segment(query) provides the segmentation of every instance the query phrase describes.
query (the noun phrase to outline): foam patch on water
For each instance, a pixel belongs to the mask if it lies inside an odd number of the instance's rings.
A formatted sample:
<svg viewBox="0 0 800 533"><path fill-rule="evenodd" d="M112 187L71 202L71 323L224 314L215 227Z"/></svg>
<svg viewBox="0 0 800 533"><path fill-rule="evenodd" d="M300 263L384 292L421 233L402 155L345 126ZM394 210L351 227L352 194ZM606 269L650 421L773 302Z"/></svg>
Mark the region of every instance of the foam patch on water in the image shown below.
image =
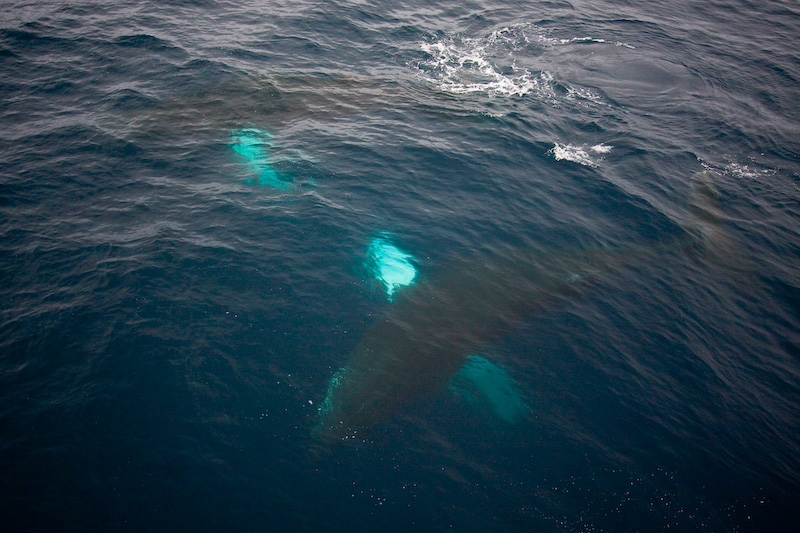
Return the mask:
<svg viewBox="0 0 800 533"><path fill-rule="evenodd" d="M732 156L723 156L723 162L711 163L698 158L699 162L704 169L716 173L725 174L734 178L763 181L776 175L779 171L778 169L769 167L757 161L755 157L751 157L748 163L735 161Z"/></svg>
<svg viewBox="0 0 800 533"><path fill-rule="evenodd" d="M586 147L567 144L555 143L553 148L548 152L558 161L564 160L569 161L590 167L596 167L597 163L590 153L599 154L605 154L610 152L614 147L602 144L598 144L590 147Z"/></svg>
<svg viewBox="0 0 800 533"><path fill-rule="evenodd" d="M504 30L494 32L485 38L448 37L434 43L422 43L421 48L429 56L419 64L420 70L443 90L451 93L460 94L481 92L492 95L511 96L522 96L532 92L537 93L547 93L551 91L552 76L545 72L534 73L526 69L517 68L512 56L502 50L503 46L498 46L498 42L506 41Z"/></svg>
<svg viewBox="0 0 800 533"><path fill-rule="evenodd" d="M509 423L516 423L526 416L529 411L528 407L523 401L514 382L505 370L481 356L471 355L450 382L450 388L471 403L479 403L483 400L499 418Z"/></svg>
<svg viewBox="0 0 800 533"><path fill-rule="evenodd" d="M410 285L416 280L417 272L413 264L413 256L403 251L393 244L384 236L379 236L372 240L369 246L368 253L369 269L377 279L381 281L390 300L397 289Z"/></svg>
<svg viewBox="0 0 800 533"><path fill-rule="evenodd" d="M527 71L516 71L512 68L500 72L499 67L487 57L481 45L474 40L467 39L459 43L451 42L424 43L421 48L431 57L423 63L426 70L442 89L448 92L459 94L481 92L509 96L516 95L521 96L533 91L540 91L547 86L548 78L547 73L533 74Z"/></svg>
<svg viewBox="0 0 800 533"><path fill-rule="evenodd" d="M590 148L591 151L598 154L605 154L610 152L613 148L612 146L600 143L591 147Z"/></svg>
<svg viewBox="0 0 800 533"><path fill-rule="evenodd" d="M778 172L775 169L762 167L755 164L743 164L731 162L725 166L725 172L736 177L756 180L760 180L772 176Z"/></svg>
<svg viewBox="0 0 800 533"><path fill-rule="evenodd" d="M494 96L519 96L532 95L537 98L554 103L563 100L588 100L595 103L603 100L593 89L574 87L562 81L555 81L552 74L543 69L531 69L518 63L544 62L543 55L549 48L587 44L596 45L611 45L635 48L625 43L608 41L602 38L578 37L563 39L550 37L548 30L532 24L523 23L493 31L487 35L476 37L458 35L447 35L434 42L422 42L420 47L428 56L416 65L423 76L444 91L456 94L482 93Z"/></svg>
<svg viewBox="0 0 800 533"><path fill-rule="evenodd" d="M556 45L564 45L580 43L587 44L609 44L630 49L636 49L635 46L619 41L610 41L601 38L585 37L576 37L563 39L548 38L543 35L541 41Z"/></svg>
<svg viewBox="0 0 800 533"><path fill-rule="evenodd" d="M253 183L263 186L285 189L291 185L291 179L272 167L271 152L274 147L271 134L265 130L253 128L245 128L231 131L231 147L246 163L255 175L255 179L247 180L248 183Z"/></svg>

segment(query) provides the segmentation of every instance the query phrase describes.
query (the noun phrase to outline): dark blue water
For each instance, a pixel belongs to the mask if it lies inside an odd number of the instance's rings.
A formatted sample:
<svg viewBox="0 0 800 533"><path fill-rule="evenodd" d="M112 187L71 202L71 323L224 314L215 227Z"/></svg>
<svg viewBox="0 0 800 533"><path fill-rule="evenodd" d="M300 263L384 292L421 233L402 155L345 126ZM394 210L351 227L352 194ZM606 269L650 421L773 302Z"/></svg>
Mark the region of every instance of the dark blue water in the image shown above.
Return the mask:
<svg viewBox="0 0 800 533"><path fill-rule="evenodd" d="M800 9L790 1L356 2L208 2L5 2L0 11L0 502L3 530L397 531L789 531L800 516L800 141ZM713 178L723 215L712 232L715 246L670 249L598 275L590 287L533 315L481 351L512 378L530 412L513 424L446 388L418 397L356 439L323 448L310 437L330 381L368 328L393 308L363 266L371 238L384 234L415 257L422 283L459 256L485 262L503 248L530 242L566 252L664 242L685 232L692 176L706 169ZM249 164L232 146L243 130L262 132L264 157ZM273 181L258 178L268 165Z"/></svg>

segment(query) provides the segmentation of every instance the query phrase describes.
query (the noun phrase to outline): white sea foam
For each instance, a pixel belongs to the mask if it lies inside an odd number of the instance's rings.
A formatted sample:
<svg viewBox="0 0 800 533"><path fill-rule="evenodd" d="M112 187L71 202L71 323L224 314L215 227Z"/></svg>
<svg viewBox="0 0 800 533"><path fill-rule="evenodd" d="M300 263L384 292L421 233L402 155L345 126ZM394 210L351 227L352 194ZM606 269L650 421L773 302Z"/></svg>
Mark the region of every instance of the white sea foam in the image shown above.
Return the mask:
<svg viewBox="0 0 800 533"><path fill-rule="evenodd" d="M551 44L557 44L564 45L576 43L599 44L611 44L615 46L628 48L631 49L635 49L635 46L625 43L617 41L611 42L603 39L588 37L573 37L575 38L561 39L550 39Z"/></svg>
<svg viewBox="0 0 800 533"><path fill-rule="evenodd" d="M777 172L775 169L760 167L754 165L742 164L731 162L725 168L726 172L734 176L742 178L754 179L756 180L771 176Z"/></svg>
<svg viewBox="0 0 800 533"><path fill-rule="evenodd" d="M600 103L603 99L595 90L582 87L573 87L562 81L558 83L547 70L522 67L517 64L534 61L548 48L579 43L601 44L632 47L624 43L613 43L602 39L590 37L578 37L563 39L551 38L547 30L531 24L521 24L499 29L480 37L468 37L460 35L446 36L435 42L423 42L419 46L428 56L416 65L423 77L437 85L441 90L455 94L480 93L496 96L531 96L554 103L561 101L585 101ZM557 95L556 86L566 90L566 94Z"/></svg>
<svg viewBox="0 0 800 533"><path fill-rule="evenodd" d="M777 169L767 167L759 164L754 161L749 164L732 161L727 156L728 163L721 167L710 164L700 160L701 165L706 169L716 172L722 172L733 177L756 180L760 180L777 174Z"/></svg>
<svg viewBox="0 0 800 533"><path fill-rule="evenodd" d="M564 160L590 167L596 167L597 163L589 152L600 154L609 153L614 147L607 145L601 143L588 148L574 145L567 144L555 143L553 148L548 152L558 161Z"/></svg>
<svg viewBox="0 0 800 533"><path fill-rule="evenodd" d="M591 147L590 150L596 153L601 154L609 153L613 148L612 146L606 145L601 143Z"/></svg>
<svg viewBox="0 0 800 533"><path fill-rule="evenodd" d="M514 64L503 67L487 53L487 47L497 41L496 31L486 40L475 39L445 40L433 43L422 43L422 50L429 54L429 58L420 63L420 69L424 72L445 91L458 94L482 92L494 95L520 96L546 88L551 77L545 72L536 74L524 69L517 69Z"/></svg>

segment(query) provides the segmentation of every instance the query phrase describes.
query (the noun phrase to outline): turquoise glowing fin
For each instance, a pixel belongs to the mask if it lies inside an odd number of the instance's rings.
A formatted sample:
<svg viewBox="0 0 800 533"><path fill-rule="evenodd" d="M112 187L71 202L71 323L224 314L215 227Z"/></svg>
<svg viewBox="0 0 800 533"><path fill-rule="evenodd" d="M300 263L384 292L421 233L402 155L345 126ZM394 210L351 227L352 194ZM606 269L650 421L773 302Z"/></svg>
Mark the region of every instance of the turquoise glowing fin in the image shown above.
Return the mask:
<svg viewBox="0 0 800 533"><path fill-rule="evenodd" d="M254 128L232 130L232 140L231 147L233 151L240 155L256 175L256 179L246 181L250 183L254 183L263 186L285 189L291 185L291 178L275 170L271 165L270 151L273 147L272 136L267 131Z"/></svg>
<svg viewBox="0 0 800 533"><path fill-rule="evenodd" d="M371 241L368 251L368 269L383 285L390 301L396 290L401 287L411 285L415 280L417 272L412 262L413 257L396 247L383 236L378 236Z"/></svg>
<svg viewBox="0 0 800 533"><path fill-rule="evenodd" d="M523 402L515 384L505 370L480 356L472 355L467 357L466 361L457 374L450 380L449 387L469 403L478 406L483 402L490 407L492 412L501 419L512 424L518 422L526 416L529 410L528 406Z"/></svg>

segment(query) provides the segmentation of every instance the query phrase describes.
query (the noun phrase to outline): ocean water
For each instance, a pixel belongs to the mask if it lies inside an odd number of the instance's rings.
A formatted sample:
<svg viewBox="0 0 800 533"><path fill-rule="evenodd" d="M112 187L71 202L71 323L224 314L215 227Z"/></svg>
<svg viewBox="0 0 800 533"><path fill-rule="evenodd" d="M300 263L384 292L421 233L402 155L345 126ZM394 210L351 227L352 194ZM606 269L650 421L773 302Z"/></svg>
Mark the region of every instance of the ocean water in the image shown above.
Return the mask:
<svg viewBox="0 0 800 533"><path fill-rule="evenodd" d="M781 0L503 2L498 0L413 2L199 1L8 1L0 9L0 505L3 531L791 531L800 517L800 62L800 7ZM473 385L409 394L387 417L332 443L313 438L326 396L369 328L397 312L404 288L391 301L368 261L375 238L396 246L396 264L421 288L455 262L481 272L506 250L535 246L579 259L597 249L631 251L614 269L562 272L568 282L591 274L592 281L522 317L471 354ZM702 171L718 194L712 211L693 210L690 198ZM514 402L513 416L498 416L499 391ZM499 279L505 288L530 284L506 271ZM682 248L661 245L686 236L699 242ZM480 307L482 294L467 292L462 304ZM441 332L457 346L459 329Z"/></svg>

